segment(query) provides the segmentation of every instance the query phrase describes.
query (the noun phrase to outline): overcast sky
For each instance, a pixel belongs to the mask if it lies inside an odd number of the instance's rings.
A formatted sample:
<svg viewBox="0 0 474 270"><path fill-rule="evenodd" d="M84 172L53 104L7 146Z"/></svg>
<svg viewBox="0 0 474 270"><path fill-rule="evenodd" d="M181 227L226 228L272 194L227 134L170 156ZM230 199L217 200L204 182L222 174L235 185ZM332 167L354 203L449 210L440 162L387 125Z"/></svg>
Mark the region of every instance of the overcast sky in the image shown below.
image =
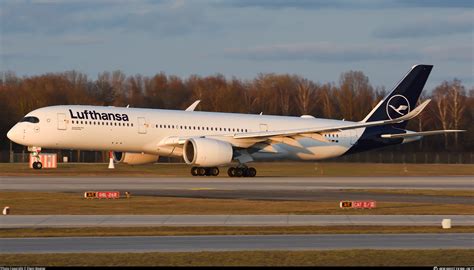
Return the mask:
<svg viewBox="0 0 474 270"><path fill-rule="evenodd" d="M351 70L362 70L374 85L391 89L414 64L421 63L435 65L426 88L430 89L444 80L460 79L469 88L474 86L474 0L359 0L355 1L333 0L319 1L291 0L165 0L161 1L131 0L0 0L0 56L0 71L11 70L20 75L29 75L76 70L86 73L94 80L101 71L123 70L126 74L153 75L160 72L186 77L192 74L205 76L220 73L229 78L233 76L244 79L252 79L259 73L284 73L297 74L318 82L338 82L340 73Z"/></svg>

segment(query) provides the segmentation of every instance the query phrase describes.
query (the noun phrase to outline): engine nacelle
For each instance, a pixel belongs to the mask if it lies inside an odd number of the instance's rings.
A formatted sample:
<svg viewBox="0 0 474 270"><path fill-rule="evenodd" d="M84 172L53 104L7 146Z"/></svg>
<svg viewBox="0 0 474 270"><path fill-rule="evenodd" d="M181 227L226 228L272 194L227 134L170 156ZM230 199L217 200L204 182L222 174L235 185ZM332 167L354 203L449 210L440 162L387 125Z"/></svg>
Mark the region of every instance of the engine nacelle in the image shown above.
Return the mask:
<svg viewBox="0 0 474 270"><path fill-rule="evenodd" d="M232 144L218 140L213 139L201 138L191 138L185 141L183 149L183 156L186 163L189 164L206 167L216 166L230 163L232 161L233 153Z"/></svg>
<svg viewBox="0 0 474 270"><path fill-rule="evenodd" d="M123 163L131 165L138 165L151 163L155 163L157 160L159 156L157 155L137 153L125 152L113 152L113 158L116 163Z"/></svg>

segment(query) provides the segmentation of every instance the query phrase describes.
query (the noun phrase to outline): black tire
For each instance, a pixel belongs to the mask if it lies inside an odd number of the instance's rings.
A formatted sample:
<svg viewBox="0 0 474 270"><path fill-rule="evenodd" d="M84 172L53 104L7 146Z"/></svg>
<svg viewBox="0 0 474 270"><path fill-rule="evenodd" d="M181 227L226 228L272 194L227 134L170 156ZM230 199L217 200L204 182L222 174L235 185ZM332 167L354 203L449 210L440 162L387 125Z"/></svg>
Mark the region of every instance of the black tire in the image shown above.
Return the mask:
<svg viewBox="0 0 474 270"><path fill-rule="evenodd" d="M234 176L237 177L242 177L244 174L244 169L240 168L235 168L235 171Z"/></svg>
<svg viewBox="0 0 474 270"><path fill-rule="evenodd" d="M33 168L37 170L41 169L42 167L42 163L40 162L34 162L33 164Z"/></svg>
<svg viewBox="0 0 474 270"><path fill-rule="evenodd" d="M210 172L212 176L218 176L219 174L219 169L216 167L212 167L211 169L210 167Z"/></svg>
<svg viewBox="0 0 474 270"><path fill-rule="evenodd" d="M204 176L206 173L206 169L202 167L198 167L197 170L197 175L200 176Z"/></svg>
<svg viewBox="0 0 474 270"><path fill-rule="evenodd" d="M228 176L230 177L234 177L235 175L235 168L234 167L230 167L227 172L228 172Z"/></svg>
<svg viewBox="0 0 474 270"><path fill-rule="evenodd" d="M256 169L252 167L251 167L247 169L247 176L250 177L255 177L257 173Z"/></svg>
<svg viewBox="0 0 474 270"><path fill-rule="evenodd" d="M199 168L195 167L193 167L192 166L191 171L192 176L197 176L198 175L197 170Z"/></svg>

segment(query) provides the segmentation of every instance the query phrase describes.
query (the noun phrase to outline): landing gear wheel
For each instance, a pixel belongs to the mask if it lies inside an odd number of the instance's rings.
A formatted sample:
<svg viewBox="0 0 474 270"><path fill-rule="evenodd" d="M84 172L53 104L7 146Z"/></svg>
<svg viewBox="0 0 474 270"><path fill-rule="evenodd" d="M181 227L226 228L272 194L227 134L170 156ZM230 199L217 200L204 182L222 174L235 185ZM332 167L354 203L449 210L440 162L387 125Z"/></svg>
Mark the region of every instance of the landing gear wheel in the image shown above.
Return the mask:
<svg viewBox="0 0 474 270"><path fill-rule="evenodd" d="M197 174L198 176L202 176L206 175L207 171L206 169L202 167L198 167L197 170Z"/></svg>
<svg viewBox="0 0 474 270"><path fill-rule="evenodd" d="M234 167L230 167L228 170L228 176L230 177L234 177L235 175L235 168Z"/></svg>
<svg viewBox="0 0 474 270"><path fill-rule="evenodd" d="M41 169L42 169L42 163L40 162L34 162L33 164L33 168L38 170Z"/></svg>
<svg viewBox="0 0 474 270"><path fill-rule="evenodd" d="M210 173L210 175L214 176L218 176L219 174L219 169L217 167L213 167L209 169Z"/></svg>
<svg viewBox="0 0 474 270"><path fill-rule="evenodd" d="M255 177L257 173L256 169L252 167L251 167L247 169L247 173L246 173L248 177Z"/></svg>
<svg viewBox="0 0 474 270"><path fill-rule="evenodd" d="M192 176L197 176L198 174L198 168L197 167L193 167L192 166L191 171Z"/></svg>
<svg viewBox="0 0 474 270"><path fill-rule="evenodd" d="M236 177L240 177L244 176L244 169L242 168L235 168L234 175Z"/></svg>

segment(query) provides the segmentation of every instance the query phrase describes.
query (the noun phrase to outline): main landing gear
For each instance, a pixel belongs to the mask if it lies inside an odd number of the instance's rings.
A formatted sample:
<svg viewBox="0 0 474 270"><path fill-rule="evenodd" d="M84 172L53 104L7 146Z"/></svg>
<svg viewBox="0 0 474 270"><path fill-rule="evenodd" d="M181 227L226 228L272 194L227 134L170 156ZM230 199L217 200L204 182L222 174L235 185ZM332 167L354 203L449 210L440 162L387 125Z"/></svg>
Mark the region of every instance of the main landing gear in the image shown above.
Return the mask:
<svg viewBox="0 0 474 270"><path fill-rule="evenodd" d="M216 167L192 167L191 170L191 174L194 176L217 176L219 173L219 169Z"/></svg>
<svg viewBox="0 0 474 270"><path fill-rule="evenodd" d="M228 169L228 173L229 177L255 177L257 173L256 169L252 167L231 167Z"/></svg>

